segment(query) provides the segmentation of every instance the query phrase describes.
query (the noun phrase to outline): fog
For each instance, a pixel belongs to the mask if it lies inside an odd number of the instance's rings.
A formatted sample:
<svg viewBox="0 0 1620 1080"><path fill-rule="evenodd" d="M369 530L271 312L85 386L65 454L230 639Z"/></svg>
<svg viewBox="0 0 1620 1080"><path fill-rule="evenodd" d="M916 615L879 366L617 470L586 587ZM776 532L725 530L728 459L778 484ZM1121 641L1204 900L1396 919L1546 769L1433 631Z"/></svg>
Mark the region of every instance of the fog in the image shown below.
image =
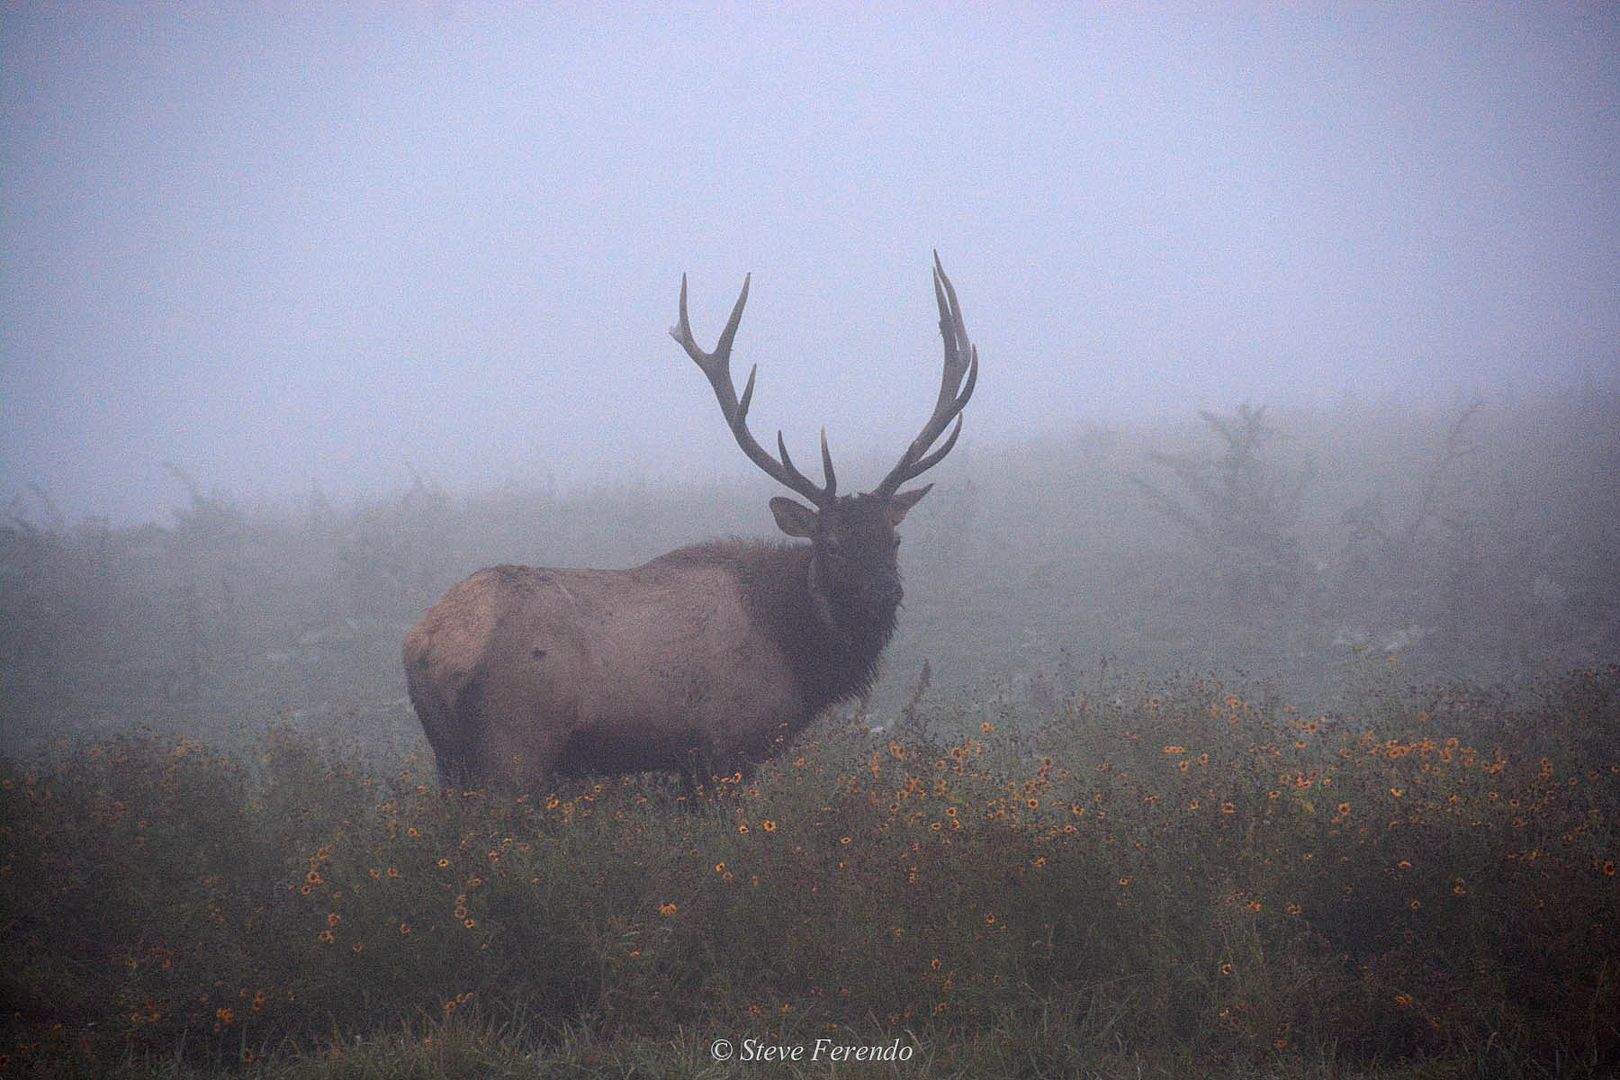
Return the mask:
<svg viewBox="0 0 1620 1080"><path fill-rule="evenodd" d="M477 5L249 10L8 4L0 15L0 492L23 517L168 522L189 497L163 463L250 504L286 505L315 488L344 503L398 495L416 472L455 491L587 489L602 483L715 484L747 475L699 374L666 335L684 271L699 340L712 341L748 271L754 286L736 355L761 365L753 426L809 453L823 423L836 451L867 464L849 483L869 486L918 429L937 387L938 341L928 271L933 247L956 282L984 367L963 445L986 450L1095 423L1155 420L1254 401L1303 408L1361 402L1446 409L1614 380L1620 336L1620 20L1612 7L1187 11L1022 9L880 10L497 11Z"/></svg>

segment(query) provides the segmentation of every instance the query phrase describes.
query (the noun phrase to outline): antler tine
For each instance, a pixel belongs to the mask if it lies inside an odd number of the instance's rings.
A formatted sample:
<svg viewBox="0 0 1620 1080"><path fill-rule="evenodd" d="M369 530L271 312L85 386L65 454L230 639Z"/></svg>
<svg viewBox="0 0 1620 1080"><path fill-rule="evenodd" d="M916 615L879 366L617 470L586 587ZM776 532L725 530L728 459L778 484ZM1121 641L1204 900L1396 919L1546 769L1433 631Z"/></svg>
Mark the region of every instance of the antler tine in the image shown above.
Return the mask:
<svg viewBox="0 0 1620 1080"><path fill-rule="evenodd" d="M962 411L974 392L978 371L978 352L968 337L957 295L935 251L933 283L940 316L940 330L944 344L943 369L940 389L932 415L896 465L877 487L876 492L891 497L900 485L920 475L943 459L955 445L962 428ZM930 449L954 418L955 424L947 440L930 454Z"/></svg>
<svg viewBox="0 0 1620 1080"><path fill-rule="evenodd" d="M752 366L742 395L739 400L730 372L731 349L749 293L751 274L747 275L735 305L713 351L707 353L697 345L691 330L687 302L687 277L683 273L679 306L679 321L669 332L708 378L724 416L740 448L766 474L806 498L819 508L829 504L835 499L836 483L824 429L822 436L822 453L826 486L820 488L793 466L780 431L778 437L780 460L771 456L753 437L745 422L755 386L758 365Z"/></svg>

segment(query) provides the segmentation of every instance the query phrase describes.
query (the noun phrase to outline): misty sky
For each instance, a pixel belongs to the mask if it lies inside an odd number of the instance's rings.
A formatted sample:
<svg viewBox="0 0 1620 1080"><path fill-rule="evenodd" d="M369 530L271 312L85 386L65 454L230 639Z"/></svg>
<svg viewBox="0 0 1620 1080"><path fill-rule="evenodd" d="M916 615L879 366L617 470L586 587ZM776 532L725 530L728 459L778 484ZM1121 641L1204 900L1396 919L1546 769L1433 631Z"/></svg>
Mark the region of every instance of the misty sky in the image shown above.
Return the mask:
<svg viewBox="0 0 1620 1080"><path fill-rule="evenodd" d="M405 488L408 463L456 488L600 478L739 475L746 470L701 375L667 335L685 270L698 340L712 344L747 270L755 276L735 363L762 365L751 423L764 442L780 425L807 464L822 423L846 456L896 457L925 418L938 384L939 347L928 265L935 246L956 282L984 366L966 437L986 441L1102 418L1269 401L1500 394L1538 380L1613 379L1620 363L1620 6L1261 7L1218 15L1112 6L849 7L495 10L482 4L239 7L0 5L0 501L38 484L69 512L141 521L185 500L162 461L250 501L323 488L336 498Z"/></svg>

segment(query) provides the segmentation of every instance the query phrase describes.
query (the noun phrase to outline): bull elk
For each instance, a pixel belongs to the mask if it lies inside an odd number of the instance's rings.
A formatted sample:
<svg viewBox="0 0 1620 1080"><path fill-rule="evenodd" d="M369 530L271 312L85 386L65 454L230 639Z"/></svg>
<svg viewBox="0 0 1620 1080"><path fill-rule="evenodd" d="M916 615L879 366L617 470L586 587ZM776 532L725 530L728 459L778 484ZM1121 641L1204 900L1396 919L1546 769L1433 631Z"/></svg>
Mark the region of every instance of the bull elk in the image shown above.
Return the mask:
<svg viewBox="0 0 1620 1080"><path fill-rule="evenodd" d="M749 293L748 277L713 352L702 351L691 334L683 275L678 323L669 332L709 379L730 432L753 464L811 505L778 496L769 505L780 531L809 544L714 541L681 548L630 570L549 569L504 565L480 571L451 588L405 637L404 658L410 697L436 757L442 783L538 792L553 776L662 770L681 772L689 788L713 770L731 771L772 757L825 707L866 693L893 629L902 594L896 527L933 485L898 490L942 460L956 443L977 376L977 351L968 339L956 294L935 253L934 284L944 345L943 375L934 412L891 470L870 493L840 496L824 427L820 438L824 484L817 485L795 467L779 431L775 457L757 442L746 425L758 365L738 396L730 371L730 352Z"/></svg>

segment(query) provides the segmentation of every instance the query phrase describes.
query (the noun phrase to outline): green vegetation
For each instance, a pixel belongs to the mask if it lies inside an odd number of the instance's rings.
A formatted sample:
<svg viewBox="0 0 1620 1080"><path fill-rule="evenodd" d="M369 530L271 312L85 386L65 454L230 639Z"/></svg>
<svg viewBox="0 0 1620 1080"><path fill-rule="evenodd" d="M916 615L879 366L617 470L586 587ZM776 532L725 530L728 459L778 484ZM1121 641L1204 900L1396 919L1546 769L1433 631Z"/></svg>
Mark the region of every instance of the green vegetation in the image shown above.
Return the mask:
<svg viewBox="0 0 1620 1080"><path fill-rule="evenodd" d="M1493 408L1279 414L1248 407L1178 425L1081 430L995 451L964 445L906 527L907 600L877 693L751 777L716 780L695 799L657 775L579 783L523 801L437 790L398 667L404 629L454 581L485 564L628 566L687 542L766 528L767 484L449 493L420 478L401 496L340 509L316 492L297 510L252 509L175 471L187 500L168 525L68 524L38 491L0 525L0 958L0 1074L181 1076L236 1070L264 1076L824 1075L829 1063L715 1062L710 1045L907 1047L908 1061L838 1064L838 1075L1396 1077L1596 1076L1620 1073L1620 488L1613 391L1595 390Z"/></svg>
<svg viewBox="0 0 1620 1080"><path fill-rule="evenodd" d="M1075 696L1037 729L1000 714L915 715L886 735L825 732L750 779L722 778L692 802L657 777L577 784L531 801L437 792L420 760L390 775L356 769L282 732L241 758L168 736L127 735L64 750L48 765L5 764L0 775L6 1069L20 1071L260 1068L370 1075L573 1069L648 1074L726 1072L706 1057L711 1039L910 1045L915 1064L880 1069L954 1076L1220 1072L1291 1076L1409 1068L1407 1075L1597 1075L1620 1066L1620 741L1620 668L1609 667L1509 696L1450 690L1368 697L1353 714L1309 716L1198 680L1102 702Z"/></svg>

